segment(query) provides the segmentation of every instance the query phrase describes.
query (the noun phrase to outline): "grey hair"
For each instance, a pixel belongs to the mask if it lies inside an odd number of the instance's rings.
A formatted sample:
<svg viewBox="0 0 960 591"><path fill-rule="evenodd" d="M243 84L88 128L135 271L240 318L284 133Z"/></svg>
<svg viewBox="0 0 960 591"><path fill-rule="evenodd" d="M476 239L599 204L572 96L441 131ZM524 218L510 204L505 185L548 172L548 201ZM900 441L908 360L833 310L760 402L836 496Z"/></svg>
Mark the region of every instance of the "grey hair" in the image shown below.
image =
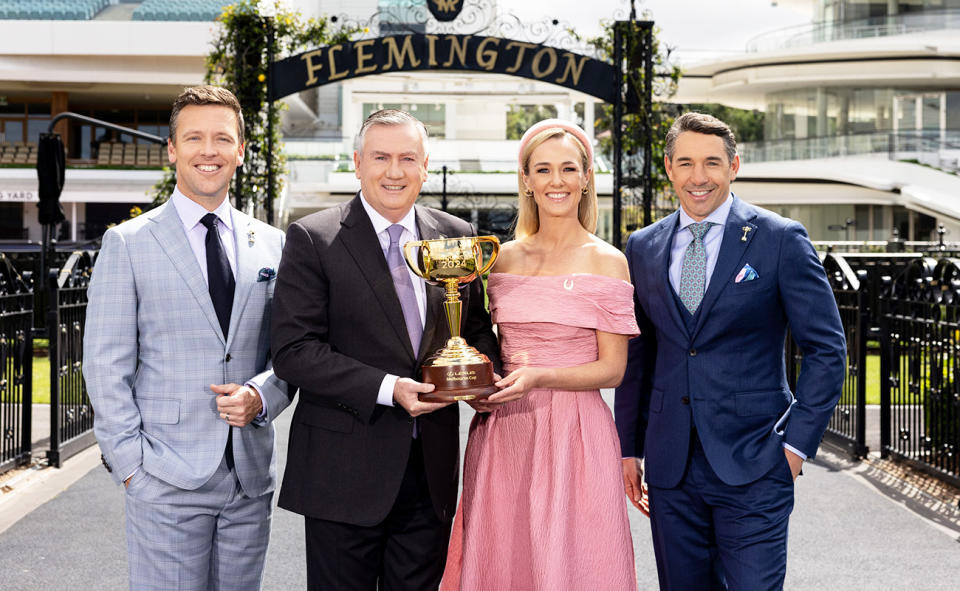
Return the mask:
<svg viewBox="0 0 960 591"><path fill-rule="evenodd" d="M354 150L359 153L362 153L366 133L368 129L374 126L379 125L395 126L396 125L413 125L421 135L423 148L425 157L428 153L428 134L426 128L422 122L412 115L402 110L390 109L383 109L372 113L365 119L354 141Z"/></svg>
<svg viewBox="0 0 960 591"><path fill-rule="evenodd" d="M710 115L697 112L687 112L676 119L666 135L664 151L668 159L672 162L677 138L683 132L689 131L701 134L719 136L722 140L728 161L732 163L737 153L736 140L733 132L726 123Z"/></svg>

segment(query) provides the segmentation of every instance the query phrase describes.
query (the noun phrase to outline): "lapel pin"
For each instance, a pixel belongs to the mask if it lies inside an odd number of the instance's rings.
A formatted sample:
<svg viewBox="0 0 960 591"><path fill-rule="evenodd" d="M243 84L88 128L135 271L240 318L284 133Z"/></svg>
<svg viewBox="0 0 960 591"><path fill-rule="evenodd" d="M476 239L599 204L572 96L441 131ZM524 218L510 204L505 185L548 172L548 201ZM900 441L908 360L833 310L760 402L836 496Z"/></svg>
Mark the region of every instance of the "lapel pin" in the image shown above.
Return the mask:
<svg viewBox="0 0 960 591"><path fill-rule="evenodd" d="M250 229L251 230L248 230L247 234L248 244L252 246L255 242L255 234L254 230Z"/></svg>
<svg viewBox="0 0 960 591"><path fill-rule="evenodd" d="M748 238L748 236L749 232L753 229L749 226L743 226L742 228L743 234L741 238L741 242L746 242Z"/></svg>

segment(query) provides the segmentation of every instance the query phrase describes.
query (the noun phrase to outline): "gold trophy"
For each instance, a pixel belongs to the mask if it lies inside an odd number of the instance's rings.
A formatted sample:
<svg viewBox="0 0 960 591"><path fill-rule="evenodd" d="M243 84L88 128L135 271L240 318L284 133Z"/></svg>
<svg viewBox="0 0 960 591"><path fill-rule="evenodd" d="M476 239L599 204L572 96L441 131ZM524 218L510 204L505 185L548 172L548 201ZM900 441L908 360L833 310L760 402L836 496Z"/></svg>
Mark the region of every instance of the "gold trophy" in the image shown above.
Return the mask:
<svg viewBox="0 0 960 591"><path fill-rule="evenodd" d="M493 236L446 238L407 242L404 246L404 258L414 273L432 285L442 285L445 289L444 307L451 337L445 346L425 361L422 367L422 381L436 385L435 391L419 395L420 399L427 402L445 402L486 398L499 389L493 385L494 377L493 365L489 358L470 345L460 336L462 303L459 297L459 285L469 283L490 269L499 254L499 240ZM492 251L485 264L481 245L484 241L492 244Z"/></svg>

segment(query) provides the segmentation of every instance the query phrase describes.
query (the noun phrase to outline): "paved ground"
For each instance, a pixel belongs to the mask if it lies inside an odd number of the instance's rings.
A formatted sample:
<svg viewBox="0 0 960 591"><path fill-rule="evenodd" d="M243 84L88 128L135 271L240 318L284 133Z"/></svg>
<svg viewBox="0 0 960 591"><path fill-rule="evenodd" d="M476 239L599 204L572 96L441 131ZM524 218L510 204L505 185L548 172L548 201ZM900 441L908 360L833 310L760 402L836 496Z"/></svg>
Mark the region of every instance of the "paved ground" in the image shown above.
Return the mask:
<svg viewBox="0 0 960 591"><path fill-rule="evenodd" d="M882 463L851 463L826 450L807 466L797 486L797 501L791 524L787 589L812 590L956 590L960 563L960 511L882 470ZM13 491L0 496L0 591L46 591L74 589L118 590L127 588L122 494L99 465L96 448L69 460L63 470L45 470L23 476L13 484ZM302 518L282 510L276 510L265 574L265 590L304 589ZM631 508L631 519L640 590L658 589L648 521ZM279 422L280 458L284 458L289 412ZM463 437L472 411L463 405Z"/></svg>

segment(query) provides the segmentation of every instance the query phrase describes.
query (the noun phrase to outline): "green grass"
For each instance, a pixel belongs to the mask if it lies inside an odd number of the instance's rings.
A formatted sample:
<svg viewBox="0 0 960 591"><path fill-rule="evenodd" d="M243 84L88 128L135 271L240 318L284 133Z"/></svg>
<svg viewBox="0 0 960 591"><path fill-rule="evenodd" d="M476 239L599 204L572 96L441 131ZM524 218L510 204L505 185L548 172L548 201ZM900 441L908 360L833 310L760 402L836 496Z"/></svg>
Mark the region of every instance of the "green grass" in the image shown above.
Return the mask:
<svg viewBox="0 0 960 591"><path fill-rule="evenodd" d="M880 404L880 356L867 354L866 363L866 404Z"/></svg>
<svg viewBox="0 0 960 591"><path fill-rule="evenodd" d="M32 382L33 386L33 390L32 395L34 403L50 404L50 366L48 357L34 357L33 362L33 378Z"/></svg>

